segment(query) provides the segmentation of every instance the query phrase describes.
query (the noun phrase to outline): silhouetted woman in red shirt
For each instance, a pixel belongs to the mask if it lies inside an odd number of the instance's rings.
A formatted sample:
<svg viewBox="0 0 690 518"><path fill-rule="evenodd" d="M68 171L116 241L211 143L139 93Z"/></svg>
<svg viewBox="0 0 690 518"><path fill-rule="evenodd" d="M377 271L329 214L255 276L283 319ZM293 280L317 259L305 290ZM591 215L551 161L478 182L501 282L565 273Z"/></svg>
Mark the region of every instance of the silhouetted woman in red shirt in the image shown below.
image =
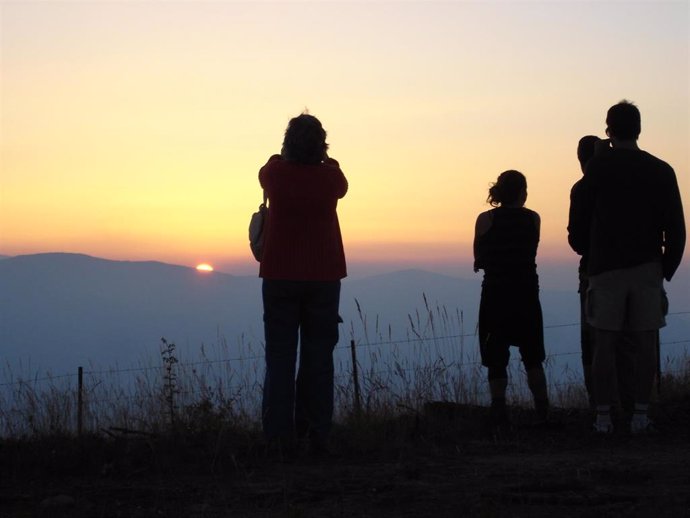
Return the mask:
<svg viewBox="0 0 690 518"><path fill-rule="evenodd" d="M285 133L281 154L272 156L259 173L259 180L269 200L269 214L266 225L264 249L260 267L264 312L266 370L262 404L264 433L269 441L273 441L286 451L294 449L296 439L308 438L313 449L320 453L326 449L333 415L333 350L338 341L340 280L347 275L343 246L336 209L338 200L347 194L348 183L337 161L327 156L326 132L317 118L303 113L290 121Z"/></svg>

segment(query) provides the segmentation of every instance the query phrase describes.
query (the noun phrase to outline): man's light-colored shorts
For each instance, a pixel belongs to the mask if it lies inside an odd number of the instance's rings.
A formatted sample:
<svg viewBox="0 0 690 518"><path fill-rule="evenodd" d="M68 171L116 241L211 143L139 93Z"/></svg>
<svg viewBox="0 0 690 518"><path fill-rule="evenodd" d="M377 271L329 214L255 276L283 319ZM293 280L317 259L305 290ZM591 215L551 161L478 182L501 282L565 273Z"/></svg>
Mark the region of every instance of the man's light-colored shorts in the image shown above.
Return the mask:
<svg viewBox="0 0 690 518"><path fill-rule="evenodd" d="M658 262L652 262L629 268L609 271L590 277L586 307L588 321L594 328L613 331L637 331L656 330L666 325L665 318L669 304L663 286L662 265Z"/></svg>

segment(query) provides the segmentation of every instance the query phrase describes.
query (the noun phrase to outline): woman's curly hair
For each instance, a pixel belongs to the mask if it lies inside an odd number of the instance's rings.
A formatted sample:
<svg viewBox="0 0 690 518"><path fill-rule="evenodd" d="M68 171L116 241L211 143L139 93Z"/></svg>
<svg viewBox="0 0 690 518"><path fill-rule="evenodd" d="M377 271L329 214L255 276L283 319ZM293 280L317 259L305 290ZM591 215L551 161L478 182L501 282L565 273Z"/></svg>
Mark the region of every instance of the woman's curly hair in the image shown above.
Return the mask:
<svg viewBox="0 0 690 518"><path fill-rule="evenodd" d="M315 117L306 113L304 113L292 119L291 119L285 132L282 150L282 155L288 160L306 164L316 164L321 162L325 158L328 145L326 142L326 132L323 128L321 122Z"/></svg>
<svg viewBox="0 0 690 518"><path fill-rule="evenodd" d="M490 186L487 202L494 207L501 205L510 204L516 202L519 198L523 190L526 190L527 186L526 178L521 172L514 170L509 170L500 174L496 182Z"/></svg>

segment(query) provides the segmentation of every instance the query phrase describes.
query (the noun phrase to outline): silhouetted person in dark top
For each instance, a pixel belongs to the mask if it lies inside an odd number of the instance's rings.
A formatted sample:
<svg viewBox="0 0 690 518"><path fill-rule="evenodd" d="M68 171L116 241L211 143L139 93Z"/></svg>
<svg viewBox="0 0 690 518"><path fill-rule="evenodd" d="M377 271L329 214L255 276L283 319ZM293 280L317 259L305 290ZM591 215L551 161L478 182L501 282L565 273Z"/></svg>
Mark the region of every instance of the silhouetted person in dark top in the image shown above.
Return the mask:
<svg viewBox="0 0 690 518"><path fill-rule="evenodd" d="M618 363L620 381L632 379L630 386L620 388L633 394L635 403L630 428L632 433L642 433L651 428L648 409L656 368L656 338L658 329L665 325L666 302L662 279L670 280L681 262L686 238L683 209L675 173L669 165L639 148L637 142L641 129L640 113L636 106L625 100L609 108L606 118L608 141L601 141L606 147L589 161L583 181L581 205L575 208L570 225L570 242L575 251L587 258L586 268L589 279L587 298L587 315L589 323L595 328L595 346L592 370L597 412L595 431L605 433L612 432L610 413Z"/></svg>
<svg viewBox="0 0 690 518"><path fill-rule="evenodd" d="M580 299L580 330L581 356L584 382L587 392L590 408L595 408L591 371L593 352L594 331L587 321L586 312L586 295L589 283L586 268L588 257L583 255L580 261L578 270L579 280L579 286L578 291ZM577 156L583 175L585 174L587 164L594 155L596 147L600 140L597 136L588 135L581 138L578 143ZM574 212L581 204L580 200L583 194L583 179L579 179L573 186L570 195L571 200L568 229L570 242L570 235L571 221L576 217Z"/></svg>
<svg viewBox="0 0 690 518"><path fill-rule="evenodd" d="M510 170L502 173L495 184L490 188L487 200L494 208L479 215L476 222L474 245L474 271L484 270L479 315L479 335L482 364L487 367L491 398L491 412L494 425L501 427L509 425L506 404L507 372L510 345L518 346L527 374L529 387L533 395L535 407L539 419L545 421L548 413L548 399L546 381L542 363L545 358L542 313L539 297L538 275L536 269L536 256L540 233L540 218L537 213L524 207L527 196L527 186L525 176L518 171Z"/></svg>

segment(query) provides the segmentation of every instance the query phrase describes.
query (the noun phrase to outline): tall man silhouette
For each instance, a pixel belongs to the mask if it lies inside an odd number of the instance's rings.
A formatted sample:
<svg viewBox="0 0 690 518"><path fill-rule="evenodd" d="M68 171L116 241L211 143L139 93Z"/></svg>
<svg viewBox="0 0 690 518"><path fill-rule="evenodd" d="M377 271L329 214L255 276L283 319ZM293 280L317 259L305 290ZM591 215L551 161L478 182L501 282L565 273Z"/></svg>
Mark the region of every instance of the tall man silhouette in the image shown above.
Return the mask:
<svg viewBox="0 0 690 518"><path fill-rule="evenodd" d="M619 372L619 389L627 393L620 396L635 400L630 432L641 433L650 428L648 409L656 368L656 337L658 329L664 326L667 306L662 279L670 281L682 259L686 237L683 209L675 172L668 164L639 148L637 142L641 129L640 112L634 104L624 100L608 109L606 120L608 140L602 140L599 145L606 146L589 161L583 180L583 197L570 222L570 243L575 251L588 257L586 268L589 279L587 298L587 319L596 331L592 373L597 414L595 431L612 432L610 409L616 376L616 364L626 372Z"/></svg>

